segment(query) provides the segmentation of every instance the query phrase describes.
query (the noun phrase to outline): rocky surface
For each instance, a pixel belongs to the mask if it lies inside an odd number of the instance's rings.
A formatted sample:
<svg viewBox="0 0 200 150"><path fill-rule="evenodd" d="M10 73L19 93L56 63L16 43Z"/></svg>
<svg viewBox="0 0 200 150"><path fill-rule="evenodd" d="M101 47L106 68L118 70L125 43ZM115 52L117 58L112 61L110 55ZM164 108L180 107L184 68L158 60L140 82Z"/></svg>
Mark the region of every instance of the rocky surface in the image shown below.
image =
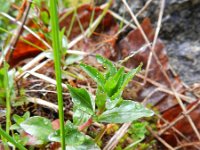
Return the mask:
<svg viewBox="0 0 200 150"><path fill-rule="evenodd" d="M200 22L200 3L194 2L196 3L192 3L192 1L188 2L181 3L174 8L174 12L173 9L166 15L168 15L168 19L166 19L163 23L160 37L164 40L168 54L170 59L170 63L174 69L178 72L182 79L184 81L189 84L200 82L200 60L199 62L200 56L200 26L199 28ZM180 5L180 9L178 9L179 7Z"/></svg>
<svg viewBox="0 0 200 150"><path fill-rule="evenodd" d="M192 84L195 83L200 82L200 60L199 62L200 56L200 26L199 28L200 22L200 0L165 0L166 2L161 31L159 36L164 42L166 46L166 50L167 50L172 68L179 74L182 80L188 84ZM152 1L148 8L139 16L139 20L141 20L145 17L151 18L152 22L156 25L158 13L159 13L159 6L160 0L152 0ZM130 19L130 16L126 9L124 9L124 5L120 1L122 0L116 0L113 6L113 10L114 10L123 16L124 14L127 19ZM130 6L134 13L137 13L145 4L147 0L127 0Z"/></svg>

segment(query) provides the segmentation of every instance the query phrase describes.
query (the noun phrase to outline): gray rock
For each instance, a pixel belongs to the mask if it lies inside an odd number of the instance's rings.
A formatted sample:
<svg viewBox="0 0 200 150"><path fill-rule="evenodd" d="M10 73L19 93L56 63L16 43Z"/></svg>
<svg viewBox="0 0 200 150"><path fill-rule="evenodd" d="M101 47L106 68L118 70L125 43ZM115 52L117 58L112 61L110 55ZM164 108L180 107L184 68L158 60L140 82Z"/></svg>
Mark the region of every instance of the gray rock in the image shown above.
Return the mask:
<svg viewBox="0 0 200 150"><path fill-rule="evenodd" d="M179 74L183 81L189 84L195 83L200 81L200 60L199 62L200 56L200 0L166 0L165 9L163 18L162 27L159 36L165 42L167 51L169 55L170 63L175 70ZM142 15L137 18L141 20L145 17L149 17L156 26L159 10L159 4L160 0L153 0L149 7L146 9ZM134 13L136 13L143 7L147 0L126 0ZM125 19L130 19L130 15L124 7L124 5L121 0L117 0L113 7L113 9L121 15L125 14Z"/></svg>

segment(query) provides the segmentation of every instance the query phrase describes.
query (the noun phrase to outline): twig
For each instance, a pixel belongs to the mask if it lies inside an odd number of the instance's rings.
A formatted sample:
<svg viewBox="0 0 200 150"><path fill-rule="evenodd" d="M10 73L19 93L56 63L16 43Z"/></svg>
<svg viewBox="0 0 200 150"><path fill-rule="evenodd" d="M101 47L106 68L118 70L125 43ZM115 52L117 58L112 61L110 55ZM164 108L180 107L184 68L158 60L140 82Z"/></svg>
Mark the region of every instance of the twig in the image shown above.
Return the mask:
<svg viewBox="0 0 200 150"><path fill-rule="evenodd" d="M148 126L147 125L147 130L148 128L149 132L151 132L151 134L159 141L167 148L170 150L174 150L175 149L171 146L161 138Z"/></svg>
<svg viewBox="0 0 200 150"><path fill-rule="evenodd" d="M148 0L145 4L138 12L137 14L136 12L136 17L138 17L150 4L153 0Z"/></svg>
<svg viewBox="0 0 200 150"><path fill-rule="evenodd" d="M171 129L174 131L184 139L188 142L192 142L184 135L183 134L183 133L178 130L174 127L172 125ZM165 122L168 127L170 124L169 122L160 115L158 114L154 114L157 116L163 121ZM200 148L196 146L193 146L199 150ZM160 137L159 131L158 134Z"/></svg>
<svg viewBox="0 0 200 150"><path fill-rule="evenodd" d="M155 33L152 46L152 50L151 50L149 55L147 64L146 68L144 82L144 86L146 83L146 78L147 78L150 67L150 66L152 62L153 51L155 51L155 47L157 42L158 35L161 27L162 20L165 4L165 0L161 0L160 7L160 11L158 19L157 27Z"/></svg>
<svg viewBox="0 0 200 150"><path fill-rule="evenodd" d="M23 28L35 37L40 41L46 46L50 49L52 49L50 45L48 43L35 33L35 32L25 25L23 25ZM22 25L22 22L16 20L16 19L9 15L3 12L0 12L0 16L1 15L7 18L15 23L19 25Z"/></svg>
<svg viewBox="0 0 200 150"><path fill-rule="evenodd" d="M43 79L43 80L52 84L56 85L56 80L53 79L42 74L41 74L34 72L28 71L24 73L28 73L38 78ZM62 87L66 89L67 89L67 88L66 84L62 83Z"/></svg>
<svg viewBox="0 0 200 150"><path fill-rule="evenodd" d="M168 123L167 127L159 131L158 134L161 135L170 128L176 124L176 123L184 118L184 115L186 115L186 116L196 108L200 103L200 101L197 103L184 113L185 114L178 117L173 121L169 124Z"/></svg>
<svg viewBox="0 0 200 150"><path fill-rule="evenodd" d="M189 142L191 143L187 143L181 144L181 145L174 148L176 150L180 149L191 146L200 146L200 142Z"/></svg>
<svg viewBox="0 0 200 150"><path fill-rule="evenodd" d="M52 109L57 112L58 110L58 105L55 104L41 99L39 98L31 97L27 97L27 101L38 104L44 106L45 106Z"/></svg>
<svg viewBox="0 0 200 150"><path fill-rule="evenodd" d="M113 150L118 143L120 139L124 136L128 129L131 124L132 123L124 123L120 128L115 134L109 141L105 147L104 146L103 150Z"/></svg>
<svg viewBox="0 0 200 150"><path fill-rule="evenodd" d="M22 23L20 26L19 25L15 35L11 40L11 44L9 46L8 50L10 50L10 52L8 58L8 62L9 64L11 57L12 59L13 52L19 39L21 33L23 29L23 25L24 25L26 21L31 7L32 1L33 0L31 0L27 2L27 6L25 10L24 14L22 18Z"/></svg>

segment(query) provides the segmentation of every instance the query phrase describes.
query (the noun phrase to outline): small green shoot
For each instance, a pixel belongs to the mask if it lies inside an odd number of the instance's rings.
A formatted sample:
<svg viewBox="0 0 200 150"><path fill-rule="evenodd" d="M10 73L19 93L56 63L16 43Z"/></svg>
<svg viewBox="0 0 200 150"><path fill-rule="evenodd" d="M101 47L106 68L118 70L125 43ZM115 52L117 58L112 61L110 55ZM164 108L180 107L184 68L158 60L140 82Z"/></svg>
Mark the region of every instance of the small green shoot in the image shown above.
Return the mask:
<svg viewBox="0 0 200 150"><path fill-rule="evenodd" d="M96 56L98 62L102 63L107 70L103 73L95 68L85 64L80 64L81 68L97 83L96 99L95 102L97 106L96 115L92 105L92 101L93 101L89 95L91 95L86 90L77 88L73 88L68 85L69 91L71 95L72 99L74 103L74 108L78 109L83 111L89 115L91 115L92 119L98 122L115 123L122 123L131 122L140 118L145 117L149 117L153 115L153 111L146 108L140 103L129 100L123 100L122 95L124 89L130 81L135 75L137 73L141 70L142 65L139 65L136 69L132 69L129 73L125 73L123 67L118 70L113 64L112 62L106 59L99 55Z"/></svg>

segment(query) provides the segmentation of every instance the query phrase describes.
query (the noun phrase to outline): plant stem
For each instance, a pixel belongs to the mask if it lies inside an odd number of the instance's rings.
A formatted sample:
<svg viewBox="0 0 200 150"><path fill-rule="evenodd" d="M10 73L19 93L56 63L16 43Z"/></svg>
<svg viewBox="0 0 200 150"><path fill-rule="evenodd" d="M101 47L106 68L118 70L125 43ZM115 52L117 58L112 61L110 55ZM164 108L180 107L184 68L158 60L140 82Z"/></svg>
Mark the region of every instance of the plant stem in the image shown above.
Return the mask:
<svg viewBox="0 0 200 150"><path fill-rule="evenodd" d="M11 143L16 146L19 150L27 150L24 146L17 142L8 134L0 127L0 135L4 137L6 139Z"/></svg>
<svg viewBox="0 0 200 150"><path fill-rule="evenodd" d="M56 79L57 85L56 83L57 89L57 93L58 101L59 111L60 129L61 144L62 150L65 150L65 146L64 127L64 119L63 102L62 90L61 81L61 61L60 63L61 57L61 52L59 34L58 13L57 15L57 0L50 0L50 13L51 19L52 37L53 48L54 56L54 60L56 75Z"/></svg>
<svg viewBox="0 0 200 150"><path fill-rule="evenodd" d="M91 125L93 121L91 117L89 120L88 118L88 121L78 127L78 130L81 131L82 131L87 127Z"/></svg>
<svg viewBox="0 0 200 150"><path fill-rule="evenodd" d="M11 113L11 109L10 94L11 93L10 90L9 82L8 73L8 65L4 60L4 87L6 94L6 133L9 134L9 131L11 123L10 117Z"/></svg>
<svg viewBox="0 0 200 150"><path fill-rule="evenodd" d="M107 126L104 126L96 137L94 141L96 142L94 143L98 143L101 139L107 130Z"/></svg>

